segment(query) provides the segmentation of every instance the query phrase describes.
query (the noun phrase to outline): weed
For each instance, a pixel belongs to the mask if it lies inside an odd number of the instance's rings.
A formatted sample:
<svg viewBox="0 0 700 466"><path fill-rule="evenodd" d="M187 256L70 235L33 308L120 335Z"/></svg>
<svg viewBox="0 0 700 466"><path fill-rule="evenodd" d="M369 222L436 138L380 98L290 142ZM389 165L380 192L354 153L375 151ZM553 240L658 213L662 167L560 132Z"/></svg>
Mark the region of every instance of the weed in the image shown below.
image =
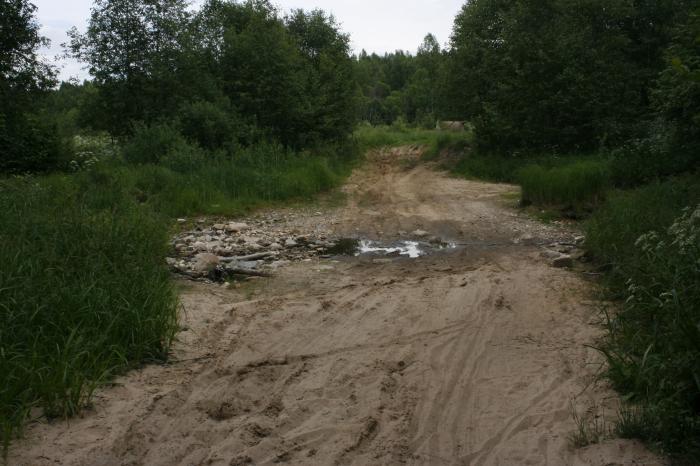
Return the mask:
<svg viewBox="0 0 700 466"><path fill-rule="evenodd" d="M608 427L600 408L595 404L583 414L579 413L575 406L575 402L571 401L571 408L572 417L576 426L576 430L569 435L569 441L573 448L582 448L594 444L599 443L610 435L610 428Z"/></svg>

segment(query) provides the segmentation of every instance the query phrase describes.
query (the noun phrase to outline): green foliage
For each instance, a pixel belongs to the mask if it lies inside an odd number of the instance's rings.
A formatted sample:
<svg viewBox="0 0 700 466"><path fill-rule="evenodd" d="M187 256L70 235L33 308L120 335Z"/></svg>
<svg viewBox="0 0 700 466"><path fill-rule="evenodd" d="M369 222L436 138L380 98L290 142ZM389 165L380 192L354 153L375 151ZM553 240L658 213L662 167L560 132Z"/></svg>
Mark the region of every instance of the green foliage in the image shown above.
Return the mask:
<svg viewBox="0 0 700 466"><path fill-rule="evenodd" d="M217 150L236 143L240 138L243 131L236 117L230 110L206 101L198 101L184 104L178 112L178 126L182 134L189 140L208 150Z"/></svg>
<svg viewBox="0 0 700 466"><path fill-rule="evenodd" d="M53 124L42 120L38 114L38 103L44 91L54 84L55 70L40 60L38 52L40 47L48 45L49 41L40 35L39 27L34 18L36 7L26 0L11 0L0 3L0 85L0 173L20 173L55 169L59 165L65 149Z"/></svg>
<svg viewBox="0 0 700 466"><path fill-rule="evenodd" d="M489 181L513 183L517 182L516 175L518 170L529 163L534 159L512 156L488 155L483 155L476 152L470 152L461 156L456 164L452 169L454 173L469 178L480 179Z"/></svg>
<svg viewBox="0 0 700 466"><path fill-rule="evenodd" d="M359 125L354 134L355 139L361 151L385 147L395 147L405 145L421 145L426 146L425 157L434 158L445 150L463 150L471 143L472 135L470 131L458 132L446 132L409 127L399 122L389 126L372 126L368 124Z"/></svg>
<svg viewBox="0 0 700 466"><path fill-rule="evenodd" d="M243 213L253 207L266 203L306 198L337 186L348 173L354 159L332 156L338 149L328 148L326 153L316 155L295 153L277 144L261 143L240 151L233 155L204 153L190 146L177 146L171 149L159 165L150 164L137 167L127 166L104 166L100 170L104 177L109 177L156 211L173 217L197 214L235 215Z"/></svg>
<svg viewBox="0 0 700 466"><path fill-rule="evenodd" d="M157 163L168 156L173 151L178 150L187 143L180 133L173 126L166 124L157 124L151 126L137 125L133 136L124 146L122 151L124 159L129 163L134 164L142 164Z"/></svg>
<svg viewBox="0 0 700 466"><path fill-rule="evenodd" d="M696 8L689 16L686 22L676 26L673 42L667 54L668 63L659 80L659 84L654 96L656 107L660 112L668 126L669 149L666 156L680 168L697 167L700 162L700 133L700 40L700 8Z"/></svg>
<svg viewBox="0 0 700 466"><path fill-rule="evenodd" d="M358 57L355 64L360 103L359 118L374 125L389 125L399 118L413 125L418 125L427 129L434 128L437 116L442 110L442 90L444 55L437 40L434 35L428 33L415 56L401 50L380 56L363 52Z"/></svg>
<svg viewBox="0 0 700 466"><path fill-rule="evenodd" d="M94 389L109 377L143 361L165 358L176 328L176 298L163 260L167 246L165 222L129 200L118 185L107 183L95 173L86 173L75 179L61 175L42 179L31 178L0 182L0 238L4 246L0 251L0 369L4 380L0 387L0 432L5 445L18 433L33 408L39 408L49 417L71 415L87 404Z"/></svg>
<svg viewBox="0 0 700 466"><path fill-rule="evenodd" d="M83 104L84 114L89 115L90 127L122 136L131 134L139 121L147 125L172 120L178 112L181 133L207 150L216 150L229 146L246 145L269 137L297 149L342 140L351 134L356 114L352 62L349 53L349 40L332 17L319 10L308 13L299 9L284 19L268 0L240 2L208 0L197 11L189 11L184 0L170 0L155 3L143 0L95 0L87 30L84 34L72 29L70 50L74 57L89 64L97 92Z"/></svg>
<svg viewBox="0 0 700 466"><path fill-rule="evenodd" d="M569 0L525 1L477 0L466 3L456 20L446 74L449 104L446 112L474 122L480 148L488 151L537 150L581 151L616 145L633 134L640 120L652 114L649 95L656 77L663 67L662 56L669 41L671 25L688 10L687 2L637 2L598 0L575 1Z"/></svg>
<svg viewBox="0 0 700 466"><path fill-rule="evenodd" d="M54 170L63 167L71 148L60 136L55 125L37 115L28 113L20 113L11 115L3 114L0 109L0 157L0 173L19 174Z"/></svg>
<svg viewBox="0 0 700 466"><path fill-rule="evenodd" d="M683 209L687 206L700 204L700 185L696 176L647 185L634 191L616 193L587 223L587 246L598 260L613 267L607 279L612 290L625 300L623 310L608 316L608 333L601 349L609 361L608 376L615 386L634 407L621 417L618 429L621 434L641 438L660 447L667 452L694 457L700 453L700 338L700 295L696 284L700 281L700 209Z"/></svg>
<svg viewBox="0 0 700 466"><path fill-rule="evenodd" d="M93 108L95 119L92 123L93 127L120 135L128 133L134 121L150 121L174 111L178 102L177 95L177 76L173 71L177 68L179 54L188 22L187 2L183 0L163 0L156 2L141 0L94 0L87 31L82 35L75 27L70 32L69 50L74 57L88 64L99 90L96 104Z"/></svg>
<svg viewBox="0 0 700 466"><path fill-rule="evenodd" d="M538 165L529 165L518 171L516 177L522 188L522 196L521 201L523 205L535 204L540 206L553 205L571 207L583 207L595 205L602 201L610 186L610 176L607 162L603 160L579 160L572 163L557 167L548 168Z"/></svg>

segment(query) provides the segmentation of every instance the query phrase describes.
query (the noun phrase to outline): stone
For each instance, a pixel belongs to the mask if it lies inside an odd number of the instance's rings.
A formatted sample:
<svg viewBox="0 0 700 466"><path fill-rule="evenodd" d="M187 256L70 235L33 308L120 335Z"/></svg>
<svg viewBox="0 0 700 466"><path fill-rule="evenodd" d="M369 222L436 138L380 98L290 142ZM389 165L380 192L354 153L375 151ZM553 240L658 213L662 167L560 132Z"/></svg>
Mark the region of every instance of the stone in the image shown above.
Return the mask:
<svg viewBox="0 0 700 466"><path fill-rule="evenodd" d="M244 223L240 223L232 222L225 226L225 230L230 233L237 233L248 229L249 228L248 224Z"/></svg>
<svg viewBox="0 0 700 466"><path fill-rule="evenodd" d="M292 248L298 246L298 244L294 239L290 238L288 238L285 242L285 246L289 248Z"/></svg>
<svg viewBox="0 0 700 466"><path fill-rule="evenodd" d="M558 258L562 255L559 252L547 249L541 253L541 257L545 259L553 260Z"/></svg>
<svg viewBox="0 0 700 466"><path fill-rule="evenodd" d="M201 251L205 251L207 248L207 244L201 241L198 241L193 244L193 248L196 250Z"/></svg>
<svg viewBox="0 0 700 466"><path fill-rule="evenodd" d="M178 217L177 222L181 224L186 223L187 220L184 218L179 218Z"/></svg>
<svg viewBox="0 0 700 466"><path fill-rule="evenodd" d="M567 255L562 255L552 261L552 263L553 267L560 268L569 268L573 267L573 262L574 262L572 257Z"/></svg>
<svg viewBox="0 0 700 466"><path fill-rule="evenodd" d="M283 249L283 246L278 243L272 243L269 247L270 250L274 251L278 251Z"/></svg>
<svg viewBox="0 0 700 466"><path fill-rule="evenodd" d="M586 237L584 236L576 236L574 239L575 244L580 245L584 243L586 239Z"/></svg>
<svg viewBox="0 0 700 466"><path fill-rule="evenodd" d="M428 236L429 234L428 232L420 229L416 229L412 234L413 236L421 238Z"/></svg>
<svg viewBox="0 0 700 466"><path fill-rule="evenodd" d="M205 274L212 272L220 263L219 257L213 254L209 253L200 253L195 256L195 260L193 264L193 270L200 273Z"/></svg>
<svg viewBox="0 0 700 466"><path fill-rule="evenodd" d="M213 227L213 229L217 231L221 231L224 230L225 226L224 224L214 224Z"/></svg>

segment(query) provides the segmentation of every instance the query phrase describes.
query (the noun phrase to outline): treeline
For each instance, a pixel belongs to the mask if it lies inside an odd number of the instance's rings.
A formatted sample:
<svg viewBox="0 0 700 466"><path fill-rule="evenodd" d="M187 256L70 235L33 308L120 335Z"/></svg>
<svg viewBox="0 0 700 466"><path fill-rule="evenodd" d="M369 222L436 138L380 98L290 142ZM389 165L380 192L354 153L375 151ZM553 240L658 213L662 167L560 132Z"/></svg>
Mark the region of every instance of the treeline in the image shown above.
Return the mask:
<svg viewBox="0 0 700 466"><path fill-rule="evenodd" d="M439 114L443 106L441 87L443 76L444 56L437 38L433 34L427 34L416 55L401 50L381 56L375 54L368 54L364 49L356 59L355 71L359 96L358 109L358 119L374 125L386 125L401 121L408 124L428 128L434 128Z"/></svg>
<svg viewBox="0 0 700 466"><path fill-rule="evenodd" d="M619 155L633 159L636 179L629 183L640 183L659 174L683 172L697 163L700 144L697 127L699 56L698 36L700 32L697 4L692 1L562 0L526 1L474 0L466 3L456 18L448 47L442 49L433 35L428 35L415 56L402 51L381 56L362 54L357 59L357 80L361 95L359 119L375 124L390 124L398 119L414 124L432 128L437 120L466 120L474 126L479 153L512 154L569 154L619 150Z"/></svg>
<svg viewBox="0 0 700 466"><path fill-rule="evenodd" d="M320 10L309 12L296 10L284 17L267 0L252 0L242 3L220 0L208 0L198 11L189 11L186 0L95 0L86 32L71 29L67 52L87 65L93 80L84 84L64 83L58 91L48 92L55 83L55 72L36 59L36 48L44 42L32 17L35 8L25 0L15 0L2 6L9 10L2 20L16 19L15 30L27 32L28 38L18 34L3 60L3 74L3 121L8 122L4 127L2 172L18 172L57 168L63 162L60 150L36 150L36 146L47 146L45 139L78 130L104 131L115 137L127 138L149 127L168 126L181 134L187 141L209 151L233 151L265 140L298 150L346 140L355 124L355 92L348 36L340 31L335 19ZM23 48L34 55L21 63L12 61ZM145 163L164 154L143 154ZM48 125L65 133L43 130ZM27 134L27 138L17 138L16 134Z"/></svg>

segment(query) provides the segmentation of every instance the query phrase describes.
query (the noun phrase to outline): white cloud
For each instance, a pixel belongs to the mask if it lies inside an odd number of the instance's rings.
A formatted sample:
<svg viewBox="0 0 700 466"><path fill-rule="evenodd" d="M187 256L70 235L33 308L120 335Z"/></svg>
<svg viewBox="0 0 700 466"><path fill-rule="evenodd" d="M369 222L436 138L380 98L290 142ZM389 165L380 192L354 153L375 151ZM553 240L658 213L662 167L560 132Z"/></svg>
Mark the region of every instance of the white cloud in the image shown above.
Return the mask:
<svg viewBox="0 0 700 466"><path fill-rule="evenodd" d="M333 14L341 24L344 31L350 33L354 50L358 52L363 49L369 52L385 53L400 49L414 52L428 32L435 34L441 43L446 43L451 32L453 20L465 0L273 0L284 12L294 8L312 9L320 8ZM52 48L41 52L52 59L63 51L59 45L67 40L66 32L72 25L84 30L90 11L92 0L32 0L38 8L37 15L44 34L52 40ZM77 63L72 60L60 60L56 63L63 67L61 78L66 79L72 76L87 78L87 72ZM203 0L195 0L194 4L201 4Z"/></svg>

